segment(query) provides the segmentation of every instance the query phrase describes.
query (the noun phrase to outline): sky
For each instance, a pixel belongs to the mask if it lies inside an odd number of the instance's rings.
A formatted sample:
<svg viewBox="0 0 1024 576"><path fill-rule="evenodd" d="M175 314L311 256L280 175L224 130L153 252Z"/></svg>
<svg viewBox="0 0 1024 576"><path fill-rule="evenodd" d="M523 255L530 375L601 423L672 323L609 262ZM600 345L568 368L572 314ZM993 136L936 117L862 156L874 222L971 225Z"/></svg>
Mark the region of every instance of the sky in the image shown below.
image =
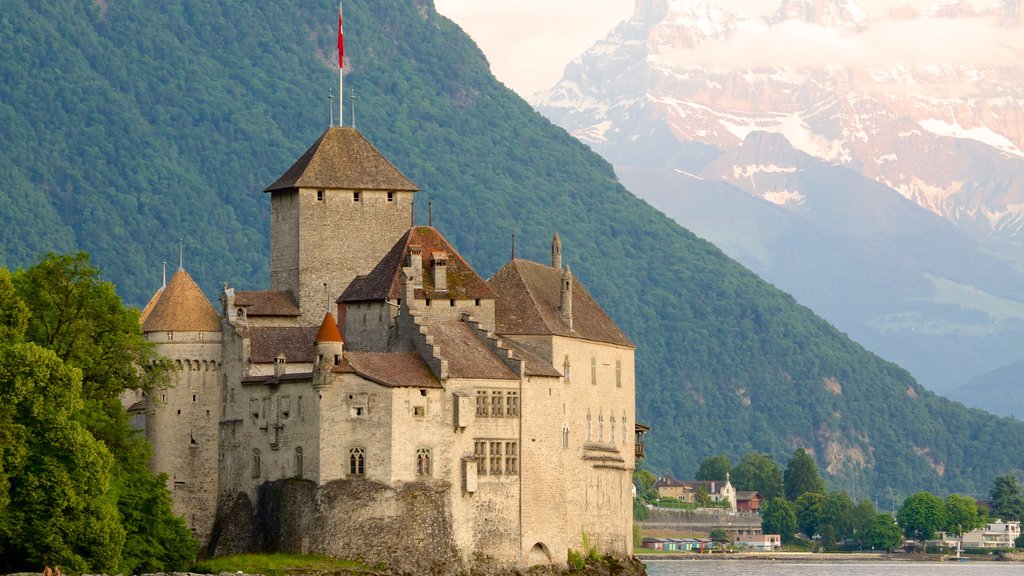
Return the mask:
<svg viewBox="0 0 1024 576"><path fill-rule="evenodd" d="M434 0L437 10L460 25L476 42L486 55L497 78L525 98L554 86L560 79L565 66L633 13L634 0ZM947 42L954 32L948 28L929 33L935 42L919 42L907 47L907 53L895 49L905 47L908 31L891 26L864 38L858 47L848 43L833 43L822 47L822 54L841 59L863 52L862 47L870 49L861 56L876 55L892 59L896 53L914 62L930 54L946 55L953 49L961 51L968 42ZM801 32L814 33L795 27L775 32L771 43L762 38L740 38L730 46L710 47L701 53L681 56L695 64L715 65L713 53L725 50L727 54L742 55L760 54L765 57L799 58L808 54L804 40L798 39ZM708 3L742 15L767 15L775 12L782 0L712 0ZM889 7L912 5L922 11L937 4L942 0L858 0L859 4L876 18L887 13ZM995 0L984 0L971 3L977 8L992 4ZM992 54L979 51L973 57L984 59ZM763 46L776 46L772 52L762 52ZM782 54L784 48L790 45L795 49ZM923 33L919 26L908 32ZM788 39L780 46L777 41Z"/></svg>

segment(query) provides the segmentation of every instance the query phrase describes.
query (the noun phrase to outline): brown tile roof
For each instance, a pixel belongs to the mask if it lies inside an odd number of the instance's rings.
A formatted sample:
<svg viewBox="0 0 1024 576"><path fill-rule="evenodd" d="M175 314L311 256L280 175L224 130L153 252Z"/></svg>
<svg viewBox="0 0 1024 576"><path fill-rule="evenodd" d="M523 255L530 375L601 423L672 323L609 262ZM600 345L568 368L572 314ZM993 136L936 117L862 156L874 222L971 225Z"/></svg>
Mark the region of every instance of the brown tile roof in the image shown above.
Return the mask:
<svg viewBox="0 0 1024 576"><path fill-rule="evenodd" d="M496 330L497 334L552 335L571 337L632 347L633 343L605 313L577 279L573 277L572 300L573 330L560 317L561 294L560 289L562 272L555 268L527 260L516 259L509 262L487 282L500 295L496 303Z"/></svg>
<svg viewBox="0 0 1024 576"><path fill-rule="evenodd" d="M447 291L435 291L428 257L423 259L422 288L415 291L416 298L445 299L494 299L497 295L437 230L429 226L419 226L408 230L368 275L357 277L339 298L339 302L378 301L387 298L394 300L403 297L403 284L402 267L408 265L409 246L418 246L424 255L439 252L447 252Z"/></svg>
<svg viewBox="0 0 1024 576"><path fill-rule="evenodd" d="M246 308L246 316L300 316L301 312L291 291L236 291L235 306Z"/></svg>
<svg viewBox="0 0 1024 576"><path fill-rule="evenodd" d="M331 127L278 179L264 190L268 192L296 188L321 188L363 190L417 191L418 187L403 175L368 141L353 127Z"/></svg>
<svg viewBox="0 0 1024 576"><path fill-rule="evenodd" d="M150 314L163 293L165 288L161 287L156 291L142 311L140 315L140 324L144 324L149 315Z"/></svg>
<svg viewBox="0 0 1024 576"><path fill-rule="evenodd" d="M429 333L434 336L435 342L440 348L440 357L448 361L448 376L454 378L468 378L510 380L517 380L515 373L501 360L490 349L473 331L471 327L460 320L431 324Z"/></svg>
<svg viewBox="0 0 1024 576"><path fill-rule="evenodd" d="M259 328L250 328L247 332L250 342L250 361L257 363L272 363L279 354L284 354L287 363L311 362L314 358L315 337L318 331L318 327L261 327Z"/></svg>
<svg viewBox="0 0 1024 576"><path fill-rule="evenodd" d="M328 312L325 316L323 321L315 338L315 342L343 342L337 323L332 313Z"/></svg>
<svg viewBox="0 0 1024 576"><path fill-rule="evenodd" d="M512 350L516 356L524 360L526 375L531 376L561 377L562 373L560 372L544 359L514 342L508 339L503 339L504 344Z"/></svg>
<svg viewBox="0 0 1024 576"><path fill-rule="evenodd" d="M346 373L355 373L367 379L387 387L442 388L441 384L421 357L416 352L400 353L362 352L353 352L345 351L341 366L331 370Z"/></svg>
<svg viewBox="0 0 1024 576"><path fill-rule="evenodd" d="M201 290L185 270L179 269L172 276L166 287L157 293L155 302L151 301L144 311L142 326L144 332L166 331L221 332L220 318Z"/></svg>

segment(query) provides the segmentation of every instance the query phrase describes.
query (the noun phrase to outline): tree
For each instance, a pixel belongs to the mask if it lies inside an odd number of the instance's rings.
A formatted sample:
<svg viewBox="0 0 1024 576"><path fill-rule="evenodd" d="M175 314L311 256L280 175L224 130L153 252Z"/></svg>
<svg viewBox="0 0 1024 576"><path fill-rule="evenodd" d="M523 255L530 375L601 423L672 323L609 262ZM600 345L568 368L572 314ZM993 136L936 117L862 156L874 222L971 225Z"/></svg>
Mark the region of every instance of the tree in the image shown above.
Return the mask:
<svg viewBox="0 0 1024 576"><path fill-rule="evenodd" d="M61 558L62 567L96 571L112 569L131 573L186 569L195 555L196 545L183 519L173 514L165 476L154 476L147 466L150 449L145 439L132 431L118 397L127 389L156 387L164 383L170 366L166 359L158 359L152 346L142 336L138 312L123 305L110 283L102 281L84 253L69 256L49 255L36 265L11 276L0 268L0 325L21 326L21 330L0 329L0 347L5 333L13 346L29 346L47 353L49 371L67 370L75 375L75 380L50 379L48 386L25 387L30 402L43 402L54 386L61 387L70 400L64 402L70 432L82 446L83 458L96 446L103 465L93 465L88 476L74 475L72 479L91 478L93 488L102 488L102 497L78 511L82 521L96 524L91 534L106 540L90 544L90 554L73 554L75 546L93 541L53 527L38 546L20 543L24 538L0 542L10 562L25 566ZM38 486L34 474L61 479L75 462L48 459L51 451L67 451L68 441L52 435L21 446L30 447L20 460L48 462L45 473L27 467L14 468L6 461L0 465L0 484L6 475L17 480L19 486ZM0 429L32 428L33 422L25 410L11 411L11 403L3 402L0 408ZM8 530L0 529L0 540L20 529L33 531L31 518L37 516L38 506L31 504L32 513L6 520ZM45 514L61 527L76 525L53 510ZM20 302L23 312L11 313L13 300ZM27 322L10 322L4 319L26 315ZM15 496L30 497L11 490L11 507L15 509ZM0 377L0 388L6 385L13 372ZM111 516L101 503L116 506ZM4 448L4 435L11 432L0 431L0 449ZM62 490L73 493L74 484Z"/></svg>
<svg viewBox="0 0 1024 576"><path fill-rule="evenodd" d="M701 461L695 476L695 480L712 481L716 481L725 480L727 476L731 473L731 463L729 457L723 454L708 457Z"/></svg>
<svg viewBox="0 0 1024 576"><path fill-rule="evenodd" d="M732 472L732 482L737 490L756 491L766 501L783 494L782 474L780 468L769 455L757 453L751 453L746 455L740 463Z"/></svg>
<svg viewBox="0 0 1024 576"><path fill-rule="evenodd" d="M824 493L825 485L819 474L818 468L813 458L801 448L796 451L788 463L784 475L785 497L793 503L802 495L809 492Z"/></svg>
<svg viewBox="0 0 1024 576"><path fill-rule="evenodd" d="M935 532L945 526L946 522L945 515L945 505L942 499L928 492L919 492L908 497L897 513L897 520L906 538L921 542L935 537Z"/></svg>
<svg viewBox="0 0 1024 576"><path fill-rule="evenodd" d="M766 534L779 534L783 542L790 542L794 537L798 527L797 518L792 505L782 497L774 497L766 502L760 509L762 520L762 531Z"/></svg>
<svg viewBox="0 0 1024 576"><path fill-rule="evenodd" d="M873 548L882 549L890 552L900 545L901 539L900 529L890 515L886 514L877 514L867 534L867 543Z"/></svg>
<svg viewBox="0 0 1024 576"><path fill-rule="evenodd" d="M867 535L874 523L876 518L877 512L873 503L869 499L864 498L855 506L852 512L853 534L857 541L863 544L867 544Z"/></svg>
<svg viewBox="0 0 1024 576"><path fill-rule="evenodd" d="M701 484L697 489L695 495L695 502L701 507L709 507L711 503L711 499L709 495L708 491L706 487Z"/></svg>
<svg viewBox="0 0 1024 576"><path fill-rule="evenodd" d="M14 443L3 450L1 467L10 476L8 502L0 515L0 555L6 562L5 571L34 569L41 565L60 565L70 572L111 571L117 568L126 534L119 522L116 504L110 496L110 470L113 459L104 445L93 437L75 417L82 408L80 372L63 364L53 352L30 343L0 345L0 405L8 407L13 415L8 431Z"/></svg>
<svg viewBox="0 0 1024 576"><path fill-rule="evenodd" d="M633 474L633 481L637 486L638 498L643 501L649 503L653 503L658 497L657 491L653 487L657 481L657 477L648 470L638 469Z"/></svg>
<svg viewBox="0 0 1024 576"><path fill-rule="evenodd" d="M962 545L963 534L984 526L985 519L978 509L976 502L973 498L956 494L949 494L944 502L945 530L958 537L958 553Z"/></svg>
<svg viewBox="0 0 1024 576"><path fill-rule="evenodd" d="M818 528L820 534L824 527L830 528L834 541L842 542L853 534L853 512L854 506L848 494L842 491L833 491L828 494L822 502L818 512Z"/></svg>
<svg viewBox="0 0 1024 576"><path fill-rule="evenodd" d="M818 532L818 527L821 507L825 499L824 494L813 492L809 492L800 496L794 503L794 509L797 519L799 529L807 538L813 538Z"/></svg>
<svg viewBox="0 0 1024 576"><path fill-rule="evenodd" d="M717 542L729 543L731 540L726 532L723 528L716 528L709 533L709 538L714 541Z"/></svg>
<svg viewBox="0 0 1024 576"><path fill-rule="evenodd" d="M1006 520L1024 520L1024 497L1020 486L1014 474L1006 474L995 479L989 495L989 513L991 517Z"/></svg>

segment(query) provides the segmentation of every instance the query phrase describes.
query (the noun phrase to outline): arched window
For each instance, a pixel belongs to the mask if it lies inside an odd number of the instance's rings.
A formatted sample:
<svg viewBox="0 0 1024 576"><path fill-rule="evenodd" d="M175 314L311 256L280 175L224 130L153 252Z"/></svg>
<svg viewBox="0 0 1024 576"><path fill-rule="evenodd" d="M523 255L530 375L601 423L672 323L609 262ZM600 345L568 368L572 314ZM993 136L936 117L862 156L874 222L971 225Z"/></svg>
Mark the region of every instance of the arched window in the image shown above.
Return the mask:
<svg viewBox="0 0 1024 576"><path fill-rule="evenodd" d="M562 442L563 448L568 448L569 444L569 427L567 423L564 423L562 430Z"/></svg>
<svg viewBox="0 0 1024 576"><path fill-rule="evenodd" d="M252 478L259 478L261 475L261 460L260 453L259 449L253 449L253 469Z"/></svg>
<svg viewBox="0 0 1024 576"><path fill-rule="evenodd" d="M416 452L416 472L417 476L432 476L432 467L431 450L428 448L419 448Z"/></svg>
<svg viewBox="0 0 1024 576"><path fill-rule="evenodd" d="M609 442L614 443L616 442L616 423L615 418L613 413L609 418L610 426Z"/></svg>
<svg viewBox="0 0 1024 576"><path fill-rule="evenodd" d="M604 442L604 419L603 414L599 413L599 442Z"/></svg>
<svg viewBox="0 0 1024 576"><path fill-rule="evenodd" d="M627 430L627 420L625 416L623 416L621 421L622 421L621 430L622 440L623 445L628 441Z"/></svg>
<svg viewBox="0 0 1024 576"><path fill-rule="evenodd" d="M564 382L569 385L570 381L570 364L568 355L566 355L564 359L563 368L563 372Z"/></svg>
<svg viewBox="0 0 1024 576"><path fill-rule="evenodd" d="M592 433L593 431L591 414L588 408L587 419L587 440L590 441L592 440Z"/></svg>
<svg viewBox="0 0 1024 576"><path fill-rule="evenodd" d="M349 474L352 475L361 476L365 474L365 452L363 448L352 448L349 452Z"/></svg>
<svg viewBox="0 0 1024 576"><path fill-rule="evenodd" d="M296 447L294 453L294 465L295 469L294 474L296 478L303 478L303 451L301 447Z"/></svg>

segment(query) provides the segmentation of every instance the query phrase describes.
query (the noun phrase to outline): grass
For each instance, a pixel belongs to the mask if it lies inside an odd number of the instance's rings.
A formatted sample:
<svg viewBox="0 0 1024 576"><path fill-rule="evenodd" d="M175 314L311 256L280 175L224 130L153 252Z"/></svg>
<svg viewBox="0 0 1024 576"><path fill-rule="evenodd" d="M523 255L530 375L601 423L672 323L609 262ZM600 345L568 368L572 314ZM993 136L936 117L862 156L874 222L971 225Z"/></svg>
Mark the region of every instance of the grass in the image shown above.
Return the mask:
<svg viewBox="0 0 1024 576"><path fill-rule="evenodd" d="M241 555L219 557L200 561L193 567L193 571L202 573L215 574L226 572L234 573L240 571L246 574L259 574L265 576L275 576L329 574L344 572L378 572L379 570L359 562L319 556L298 554L245 554Z"/></svg>

